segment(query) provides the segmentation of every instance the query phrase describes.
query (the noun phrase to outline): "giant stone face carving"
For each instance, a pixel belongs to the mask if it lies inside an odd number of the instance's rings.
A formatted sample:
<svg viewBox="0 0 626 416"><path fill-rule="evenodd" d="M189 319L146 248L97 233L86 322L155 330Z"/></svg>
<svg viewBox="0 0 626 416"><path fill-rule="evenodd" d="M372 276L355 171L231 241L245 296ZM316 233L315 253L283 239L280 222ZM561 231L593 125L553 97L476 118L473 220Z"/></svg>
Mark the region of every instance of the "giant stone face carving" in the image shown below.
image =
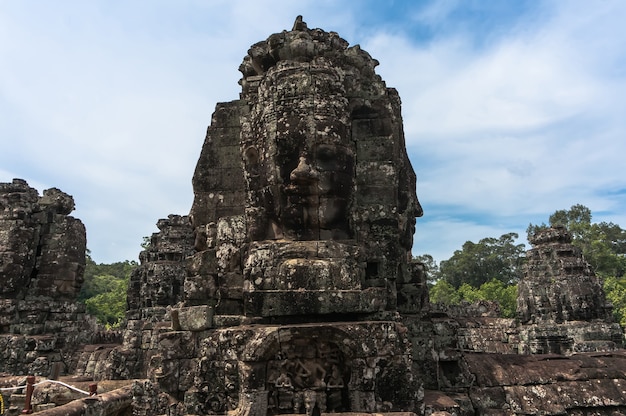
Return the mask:
<svg viewBox="0 0 626 416"><path fill-rule="evenodd" d="M332 68L304 63L281 63L269 70L258 91L259 100L251 114L252 124L251 143L243 149L250 192L260 197L252 200L252 205L267 214L267 218L255 218L256 222L267 220L265 224L257 224L251 230L251 239L322 240L352 238L349 210L354 184L354 145L350 133L348 104L339 74ZM264 175L266 180L256 179L255 175Z"/></svg>

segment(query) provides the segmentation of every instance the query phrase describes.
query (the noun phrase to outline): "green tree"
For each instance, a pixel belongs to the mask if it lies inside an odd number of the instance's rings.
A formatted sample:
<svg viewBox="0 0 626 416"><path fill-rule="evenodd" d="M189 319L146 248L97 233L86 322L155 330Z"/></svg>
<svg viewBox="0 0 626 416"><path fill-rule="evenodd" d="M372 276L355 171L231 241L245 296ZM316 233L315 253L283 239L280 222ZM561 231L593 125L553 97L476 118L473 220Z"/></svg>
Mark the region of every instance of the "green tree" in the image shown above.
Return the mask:
<svg viewBox="0 0 626 416"><path fill-rule="evenodd" d="M429 296L430 302L434 303L453 304L458 304L461 299L459 292L451 285L447 282L445 280L441 279L434 284L429 290Z"/></svg>
<svg viewBox="0 0 626 416"><path fill-rule="evenodd" d="M473 287L467 283L463 283L458 290L444 280L438 280L430 290L430 301L434 303L441 303L451 305L459 304L462 301L473 303L481 300L494 301L500 305L502 317L511 318L515 317L516 313L517 291L517 285L508 285L496 279L493 279L488 282L483 283L479 288Z"/></svg>
<svg viewBox="0 0 626 416"><path fill-rule="evenodd" d="M85 300L86 310L97 318L99 322L109 326L118 326L124 318L126 306L126 294L128 282L109 275L102 275L95 278L100 281L102 287L107 289L96 295Z"/></svg>
<svg viewBox="0 0 626 416"><path fill-rule="evenodd" d="M439 280L439 268L437 263L431 255L427 254L422 254L424 255L415 256L414 260L423 264L425 268L427 275L427 279L429 283L433 283Z"/></svg>
<svg viewBox="0 0 626 416"><path fill-rule="evenodd" d="M482 299L498 302L501 308L502 317L511 318L516 316L517 298L517 285L506 285L502 282L496 279L492 279L491 281L485 283L479 288L479 292Z"/></svg>
<svg viewBox="0 0 626 416"><path fill-rule="evenodd" d="M573 240L584 240L586 237L586 233L591 223L592 215L590 209L580 203L572 206L569 210L556 210L549 218L549 226L544 223L537 225L529 224L527 231L529 237L537 232L552 226L563 226L572 234Z"/></svg>
<svg viewBox="0 0 626 416"><path fill-rule="evenodd" d="M608 299L613 305L613 314L616 320L622 327L626 327L626 278L619 279L611 275L604 280L604 289Z"/></svg>
<svg viewBox="0 0 626 416"><path fill-rule="evenodd" d="M468 241L464 244L461 250L456 250L449 260L441 261L439 268L439 276L458 289L464 282L476 288L488 281L495 279L507 284L512 284L518 281L521 276L521 266L524 258L525 248L524 244L514 244L519 235L515 233L507 233L498 238L485 238L476 243Z"/></svg>
<svg viewBox="0 0 626 416"><path fill-rule="evenodd" d="M467 302L472 303L482 300L484 300L484 298L480 292L479 289L472 286L467 283L463 283L459 288L458 291L462 300Z"/></svg>
<svg viewBox="0 0 626 416"><path fill-rule="evenodd" d="M110 264L96 264L87 252L86 266L84 276L84 281L77 299L86 305L87 312L97 317L99 322L110 326L115 325L120 323L124 316L126 307L126 294L131 273L139 264L134 261L129 261L117 262Z"/></svg>

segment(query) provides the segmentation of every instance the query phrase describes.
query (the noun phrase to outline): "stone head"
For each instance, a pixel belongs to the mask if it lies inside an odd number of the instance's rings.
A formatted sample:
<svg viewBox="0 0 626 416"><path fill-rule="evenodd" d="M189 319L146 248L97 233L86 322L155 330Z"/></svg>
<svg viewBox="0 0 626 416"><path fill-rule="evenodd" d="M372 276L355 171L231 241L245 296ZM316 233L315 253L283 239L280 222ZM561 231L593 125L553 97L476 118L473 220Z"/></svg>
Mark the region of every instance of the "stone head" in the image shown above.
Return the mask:
<svg viewBox="0 0 626 416"><path fill-rule="evenodd" d="M349 207L354 185L354 144L350 137L349 114L348 105L339 74L332 68L297 62L280 63L268 71L258 90L259 100L252 113L252 129L250 138L242 149L250 191L261 197L252 199L252 205L267 215L269 223L257 231L253 239L321 240L351 238Z"/></svg>

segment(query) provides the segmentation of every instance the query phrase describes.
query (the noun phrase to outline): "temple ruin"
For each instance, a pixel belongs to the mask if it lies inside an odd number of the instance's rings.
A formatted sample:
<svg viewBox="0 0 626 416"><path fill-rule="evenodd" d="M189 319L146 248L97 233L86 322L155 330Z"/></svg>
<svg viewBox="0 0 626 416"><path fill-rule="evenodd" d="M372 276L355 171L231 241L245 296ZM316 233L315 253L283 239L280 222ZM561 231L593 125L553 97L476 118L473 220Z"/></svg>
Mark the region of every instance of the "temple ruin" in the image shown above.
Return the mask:
<svg viewBox="0 0 626 416"><path fill-rule="evenodd" d="M15 179L10 183L0 183L0 276L2 283L0 287L0 372L37 374L48 374L60 371L70 359L80 344L91 343L91 334L95 329L95 319L89 319L85 314L85 306L75 301L82 285L85 265L86 239L85 228L81 221L68 215L74 210L74 198L55 188L45 190L42 197L23 180Z"/></svg>
<svg viewBox="0 0 626 416"><path fill-rule="evenodd" d="M562 228L549 228L532 238L524 275L519 287L517 319L500 319L488 303L449 311L429 304L424 266L410 257L417 218L424 215L416 194L416 177L406 152L399 95L374 72L378 62L358 46L351 46L334 32L309 29L300 16L291 28L252 45L241 64L240 99L216 105L193 177L194 200L188 215L171 215L157 222L158 232L154 233L129 284L126 320L121 339L104 343L76 301L85 263L85 231L80 221L69 216L74 199L54 188L40 196L21 179L0 185L0 276L5 284L0 291L0 372L48 377L55 372L96 380L134 380L132 388L71 407L51 407L43 415L191 415L228 414L246 416L337 413L427 415L614 415L626 413L626 363L622 329L613 320L599 280Z"/></svg>

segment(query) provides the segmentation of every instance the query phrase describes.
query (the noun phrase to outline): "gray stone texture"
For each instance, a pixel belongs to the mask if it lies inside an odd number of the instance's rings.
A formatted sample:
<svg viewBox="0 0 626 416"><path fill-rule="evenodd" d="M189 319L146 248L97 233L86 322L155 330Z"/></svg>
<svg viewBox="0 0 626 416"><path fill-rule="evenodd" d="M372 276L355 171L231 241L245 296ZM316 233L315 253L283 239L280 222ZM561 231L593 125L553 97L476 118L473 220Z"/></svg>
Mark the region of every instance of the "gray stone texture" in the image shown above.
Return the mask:
<svg viewBox="0 0 626 416"><path fill-rule="evenodd" d="M521 323L527 323L581 321L597 320L612 321L611 308L605 297L600 279L596 276L588 263L583 259L580 249L571 244L571 236L564 227L555 227L539 232L529 240L534 247L527 252L524 268L524 278L519 286L518 313Z"/></svg>
<svg viewBox="0 0 626 416"><path fill-rule="evenodd" d="M42 197L23 180L15 179L10 183L0 183L0 298L0 371L41 375L48 375L56 365L63 364L65 371L71 370L71 354L78 344L88 341L94 330L94 320L86 318L84 305L75 302L83 281L85 264L86 238L85 228L81 221L68 215L74 210L74 201L71 196L55 188L45 190Z"/></svg>

